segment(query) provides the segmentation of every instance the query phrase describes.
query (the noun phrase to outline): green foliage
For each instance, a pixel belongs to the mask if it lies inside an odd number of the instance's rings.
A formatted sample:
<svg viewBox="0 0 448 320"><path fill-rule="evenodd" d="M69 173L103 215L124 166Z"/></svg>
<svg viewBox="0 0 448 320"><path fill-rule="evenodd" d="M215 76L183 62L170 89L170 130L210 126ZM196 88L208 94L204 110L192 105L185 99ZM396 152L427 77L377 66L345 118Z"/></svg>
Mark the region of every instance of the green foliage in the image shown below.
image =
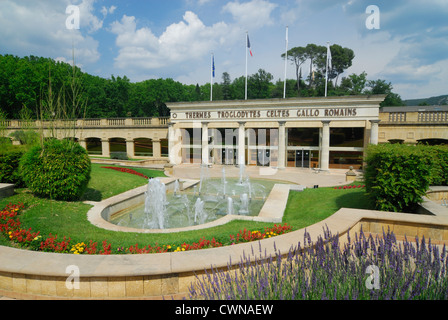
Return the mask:
<svg viewBox="0 0 448 320"><path fill-rule="evenodd" d="M24 185L21 177L19 172L19 168L20 160L25 153L29 149L25 146L11 146L3 146L0 150L0 183L7 183L14 184L18 187L22 187Z"/></svg>
<svg viewBox="0 0 448 320"><path fill-rule="evenodd" d="M416 205L422 202L422 198L426 193L433 179L432 174L435 173L433 166L434 161L431 159L433 152L428 146L413 146L394 144L384 144L386 145L370 146L367 151L367 167L365 171L365 176L367 191L371 200L375 202L376 209L381 211L404 212L413 212Z"/></svg>
<svg viewBox="0 0 448 320"><path fill-rule="evenodd" d="M36 131L30 130L18 130L10 134L10 138L11 137L18 141L23 145L35 145L40 141L40 137L38 133Z"/></svg>
<svg viewBox="0 0 448 320"><path fill-rule="evenodd" d="M124 160L129 160L126 152L110 152L110 157L111 159Z"/></svg>
<svg viewBox="0 0 448 320"><path fill-rule="evenodd" d="M20 165L20 170L22 178L28 188L36 195L40 197L65 201L74 201L79 200L86 190L90 178L91 166L91 162L86 150L78 144L68 140L58 140L52 139L45 142L43 147L39 146L33 148L23 156Z"/></svg>
<svg viewBox="0 0 448 320"><path fill-rule="evenodd" d="M424 148L428 150L428 156L431 163L431 177L430 184L436 186L448 186L448 146L427 146Z"/></svg>
<svg viewBox="0 0 448 320"><path fill-rule="evenodd" d="M51 106L67 103L67 115L74 119L72 109L76 104L86 105L85 114L75 114L86 118L166 117L170 115L166 102L210 101L210 83L191 85L185 85L172 79L152 79L133 83L126 77L112 76L108 79L88 74L69 64L50 59L31 56L23 58L11 55L0 55L0 119L2 113L5 119L23 119L24 109L28 120L39 118L51 119L51 112L41 115L37 110L43 107L46 111L51 111ZM307 47L297 47L289 49L287 58L295 67L296 79L287 81L287 98L300 96L305 97L323 96L325 89L326 47L308 43ZM387 94L385 105L403 105L399 96L391 92L392 86L381 80L367 84L363 74L350 76L340 81L339 76L351 66L354 56L353 50L335 44L331 46L333 67L329 72L328 95L371 94L367 91L377 94ZM284 79L276 79L266 70L260 69L257 73L248 76L248 99L282 98ZM228 72L223 72L221 83L216 82L213 86L213 100L239 100L245 98L245 76L238 76L232 80ZM306 61L311 62L309 71L301 70ZM74 85L83 89L73 90ZM364 80L357 82L352 80Z"/></svg>

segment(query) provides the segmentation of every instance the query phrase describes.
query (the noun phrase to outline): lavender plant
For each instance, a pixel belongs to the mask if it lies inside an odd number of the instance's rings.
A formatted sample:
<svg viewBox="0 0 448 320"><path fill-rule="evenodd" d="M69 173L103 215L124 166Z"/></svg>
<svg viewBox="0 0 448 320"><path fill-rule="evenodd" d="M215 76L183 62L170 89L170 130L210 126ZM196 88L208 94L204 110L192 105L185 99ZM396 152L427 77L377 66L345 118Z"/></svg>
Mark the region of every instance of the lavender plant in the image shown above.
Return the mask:
<svg viewBox="0 0 448 320"><path fill-rule="evenodd" d="M286 257L277 252L275 256L268 255L260 249L256 256L253 249L251 255L243 255L237 268L231 268L231 261L226 271L213 269L202 276L190 287L190 299L223 300L322 300L328 299L341 300L401 300L416 299L433 300L448 299L448 284L447 269L448 263L446 247L441 248L424 239L415 238L415 243L407 240L398 241L390 229L381 236L365 235L362 230L352 238L348 234L348 241L342 244L338 235L333 236L327 228L314 244L309 233L305 232L303 245L299 243L291 249ZM379 289L369 289L366 283L370 276L365 272L371 265L379 267Z"/></svg>

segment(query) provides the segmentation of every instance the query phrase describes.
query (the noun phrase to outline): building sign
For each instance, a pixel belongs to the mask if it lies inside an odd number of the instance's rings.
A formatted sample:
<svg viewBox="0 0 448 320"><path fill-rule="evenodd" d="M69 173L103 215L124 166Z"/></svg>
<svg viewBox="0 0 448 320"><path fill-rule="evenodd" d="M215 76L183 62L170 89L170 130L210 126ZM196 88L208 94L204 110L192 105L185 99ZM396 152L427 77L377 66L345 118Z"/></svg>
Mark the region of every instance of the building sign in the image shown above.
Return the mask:
<svg viewBox="0 0 448 320"><path fill-rule="evenodd" d="M314 120L342 118L349 119L363 117L377 117L378 109L366 108L342 107L328 107L324 108L311 108L289 109L252 110L233 110L211 111L172 112L171 118L175 121L208 120L238 120L273 120L277 121L284 120L301 120L305 119Z"/></svg>

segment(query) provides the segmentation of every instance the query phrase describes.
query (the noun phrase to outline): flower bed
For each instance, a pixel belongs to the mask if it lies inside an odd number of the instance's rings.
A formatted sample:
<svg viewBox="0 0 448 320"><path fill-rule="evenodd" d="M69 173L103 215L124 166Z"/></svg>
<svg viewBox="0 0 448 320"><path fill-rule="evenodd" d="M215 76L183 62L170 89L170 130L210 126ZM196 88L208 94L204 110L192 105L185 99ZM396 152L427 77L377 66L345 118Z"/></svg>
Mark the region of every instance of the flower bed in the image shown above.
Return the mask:
<svg viewBox="0 0 448 320"><path fill-rule="evenodd" d="M204 300L361 300L448 300L448 259L446 247L440 248L436 245L431 244L431 240L416 238L414 243L406 239L402 242L398 241L393 232L383 232L382 236L363 233L362 229L352 238L348 234L348 242L341 243L338 235L332 235L328 228L316 242L311 241L310 234L305 232L303 243L292 247L286 258L279 253L268 255L261 252L259 257L246 256L239 264L238 270L229 269L213 270L202 276L197 276L197 282L190 286L190 298Z"/></svg>
<svg viewBox="0 0 448 320"><path fill-rule="evenodd" d="M139 176L146 179L149 179L149 177L148 177L143 174L136 171L132 169L117 167L102 167L100 168L113 170L117 171L131 174Z"/></svg>
<svg viewBox="0 0 448 320"><path fill-rule="evenodd" d="M339 190L356 189L361 189L365 188L365 185L347 185L349 186L344 186L334 187L334 190Z"/></svg>
<svg viewBox="0 0 448 320"><path fill-rule="evenodd" d="M3 233L12 243L24 248L38 251L60 253L102 255L119 254L142 254L172 252L178 252L220 247L225 245L215 239L209 240L202 238L197 242L188 244L184 243L180 245L161 245L156 244L153 246L149 245L141 247L137 244L128 248L119 247L112 251L111 244L105 240L99 245L91 240L73 244L71 239L65 236L61 238L56 235L51 234L47 235L41 235L40 232L33 232L31 228L24 229L18 217L20 213L24 208L23 204L16 205L10 204L0 212L0 233ZM240 243L260 240L287 233L292 231L292 227L286 224L284 225L276 225L271 228L265 228L264 232L257 230L252 231L244 229L237 234L229 236L229 244L234 245Z"/></svg>

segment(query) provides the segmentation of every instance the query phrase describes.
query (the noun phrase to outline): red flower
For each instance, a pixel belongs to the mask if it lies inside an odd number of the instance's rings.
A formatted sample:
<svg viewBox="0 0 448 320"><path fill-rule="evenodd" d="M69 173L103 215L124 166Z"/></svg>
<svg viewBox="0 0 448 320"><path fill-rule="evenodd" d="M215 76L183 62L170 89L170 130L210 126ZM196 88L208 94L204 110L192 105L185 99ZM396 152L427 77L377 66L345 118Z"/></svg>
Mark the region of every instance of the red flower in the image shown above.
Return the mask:
<svg viewBox="0 0 448 320"><path fill-rule="evenodd" d="M115 170L121 172L133 174L144 178L146 179L150 179L146 176L144 175L143 174L131 169L126 168L114 167L102 167L100 168Z"/></svg>

